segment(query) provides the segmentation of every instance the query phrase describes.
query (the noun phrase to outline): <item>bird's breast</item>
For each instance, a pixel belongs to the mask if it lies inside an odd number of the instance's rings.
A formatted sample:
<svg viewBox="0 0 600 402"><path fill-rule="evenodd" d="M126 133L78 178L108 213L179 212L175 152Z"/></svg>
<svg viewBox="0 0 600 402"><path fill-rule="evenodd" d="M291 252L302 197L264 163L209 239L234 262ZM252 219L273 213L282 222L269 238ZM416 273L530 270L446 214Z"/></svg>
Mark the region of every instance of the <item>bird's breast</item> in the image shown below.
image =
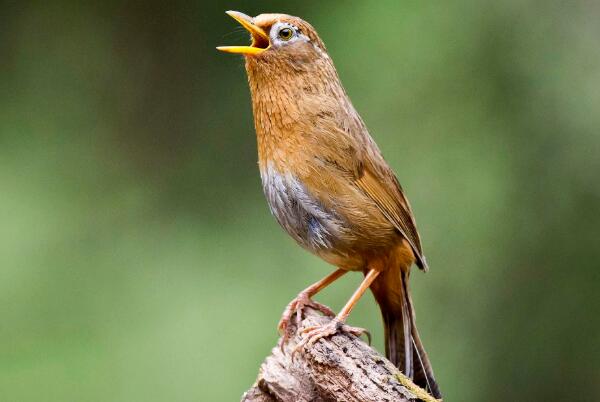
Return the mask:
<svg viewBox="0 0 600 402"><path fill-rule="evenodd" d="M305 186L291 172L279 172L272 162L266 162L261 168L261 176L264 192L271 212L279 223L286 231L291 236L302 246L317 254L334 249L347 230L345 222L333 211L327 209L312 196Z"/></svg>

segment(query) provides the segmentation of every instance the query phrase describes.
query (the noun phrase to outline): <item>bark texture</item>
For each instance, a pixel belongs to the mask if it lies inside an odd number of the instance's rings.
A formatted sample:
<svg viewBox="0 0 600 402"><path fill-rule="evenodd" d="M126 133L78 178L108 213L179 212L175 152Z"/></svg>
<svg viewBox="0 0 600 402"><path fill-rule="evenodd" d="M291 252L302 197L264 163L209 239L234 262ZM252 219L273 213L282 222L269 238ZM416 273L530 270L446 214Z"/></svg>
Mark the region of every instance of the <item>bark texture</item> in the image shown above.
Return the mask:
<svg viewBox="0 0 600 402"><path fill-rule="evenodd" d="M304 402L337 401L351 402L412 401L424 401L431 402L436 400L402 374L394 365L364 342L352 335L338 334L331 337L320 340L311 347L295 354L293 362L291 356L299 340L299 335L292 339L281 350L281 339L261 366L255 385L242 396L242 402ZM323 316L308 308L300 328L326 323L331 319Z"/></svg>

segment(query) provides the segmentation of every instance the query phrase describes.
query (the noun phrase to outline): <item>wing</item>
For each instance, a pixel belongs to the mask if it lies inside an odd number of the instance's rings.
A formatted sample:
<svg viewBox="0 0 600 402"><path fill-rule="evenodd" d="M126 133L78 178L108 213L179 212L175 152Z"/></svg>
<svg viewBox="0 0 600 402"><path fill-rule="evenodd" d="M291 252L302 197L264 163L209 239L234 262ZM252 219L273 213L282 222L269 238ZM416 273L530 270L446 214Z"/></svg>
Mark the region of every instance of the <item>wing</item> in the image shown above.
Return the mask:
<svg viewBox="0 0 600 402"><path fill-rule="evenodd" d="M356 178L355 183L366 195L374 201L381 211L386 217L406 239L409 243L417 259L417 265L426 272L429 268L423 255L421 241L416 226L415 220L409 203L405 196L397 178L378 152L374 155L370 154L365 155L366 159L360 176Z"/></svg>
<svg viewBox="0 0 600 402"><path fill-rule="evenodd" d="M364 127L362 122L357 118L355 127L344 127L336 121L321 121L322 126L316 131L320 134L313 137L314 145L307 148L317 150L313 155L313 159L327 164L327 168L333 168L337 170L350 186L357 189L373 202L383 215L401 234L409 243L416 257L418 266L424 270L428 269L422 250L421 242L410 206L396 177L383 158L377 146ZM329 193L336 187L324 181L317 187L329 188ZM307 176L323 178L327 175L317 171Z"/></svg>

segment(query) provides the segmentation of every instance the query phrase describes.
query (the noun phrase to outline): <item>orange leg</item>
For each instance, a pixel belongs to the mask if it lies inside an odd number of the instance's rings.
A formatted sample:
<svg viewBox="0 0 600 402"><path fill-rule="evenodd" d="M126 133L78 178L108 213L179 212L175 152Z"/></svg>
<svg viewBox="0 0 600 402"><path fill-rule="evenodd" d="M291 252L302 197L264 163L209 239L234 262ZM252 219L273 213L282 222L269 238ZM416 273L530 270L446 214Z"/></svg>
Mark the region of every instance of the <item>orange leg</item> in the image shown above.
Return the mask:
<svg viewBox="0 0 600 402"><path fill-rule="evenodd" d="M361 284L335 318L325 325L305 328L302 332L307 336L296 346L294 353L307 345L308 348L321 338L330 336L340 331L350 333L359 336L367 332L365 329L347 326L345 322L353 308L361 297L381 272L377 270L371 269L367 274Z"/></svg>
<svg viewBox="0 0 600 402"><path fill-rule="evenodd" d="M302 318L302 310L306 307L310 307L322 312L326 315L335 316L334 312L326 306L310 299L320 291L348 272L342 269L338 269L326 277L310 286L298 294L287 306L278 325L278 329L283 334L282 347L291 336L293 335L290 330L292 328L291 323L292 317L295 317L296 328L298 328Z"/></svg>
<svg viewBox="0 0 600 402"><path fill-rule="evenodd" d="M345 322L350 313L358 301L376 278L381 272L377 270L371 269L367 274L358 289L354 293L346 304L342 309L335 319L341 322Z"/></svg>
<svg viewBox="0 0 600 402"><path fill-rule="evenodd" d="M309 297L311 297L315 295L323 289L348 272L342 269L338 269L332 273L321 280L310 286L302 292L306 292Z"/></svg>

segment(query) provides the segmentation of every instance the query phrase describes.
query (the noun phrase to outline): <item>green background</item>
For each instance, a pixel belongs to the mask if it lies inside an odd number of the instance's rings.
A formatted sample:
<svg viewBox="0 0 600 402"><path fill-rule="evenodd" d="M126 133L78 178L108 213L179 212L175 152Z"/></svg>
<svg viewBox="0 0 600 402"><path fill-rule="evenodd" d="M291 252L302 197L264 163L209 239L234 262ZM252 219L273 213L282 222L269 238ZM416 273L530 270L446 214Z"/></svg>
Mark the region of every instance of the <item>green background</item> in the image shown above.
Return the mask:
<svg viewBox="0 0 600 402"><path fill-rule="evenodd" d="M233 9L252 14L283 11L303 17L317 28L353 101L404 186L413 205L431 270L427 275L414 270L412 284L419 328L447 401L505 401L509 400L592 401L600 396L600 265L600 7L593 1L411 1L376 2L182 2L2 2L0 11L0 401L235 401L254 381L259 365L277 339L275 327L284 306L301 289L333 269L293 244L270 216L261 191L248 90L241 57L217 53L215 45L247 44L248 37L223 11ZM370 294L354 311L349 324L370 328L377 348L382 349L381 319ZM339 310L362 278L353 273L323 292L317 299Z"/></svg>

